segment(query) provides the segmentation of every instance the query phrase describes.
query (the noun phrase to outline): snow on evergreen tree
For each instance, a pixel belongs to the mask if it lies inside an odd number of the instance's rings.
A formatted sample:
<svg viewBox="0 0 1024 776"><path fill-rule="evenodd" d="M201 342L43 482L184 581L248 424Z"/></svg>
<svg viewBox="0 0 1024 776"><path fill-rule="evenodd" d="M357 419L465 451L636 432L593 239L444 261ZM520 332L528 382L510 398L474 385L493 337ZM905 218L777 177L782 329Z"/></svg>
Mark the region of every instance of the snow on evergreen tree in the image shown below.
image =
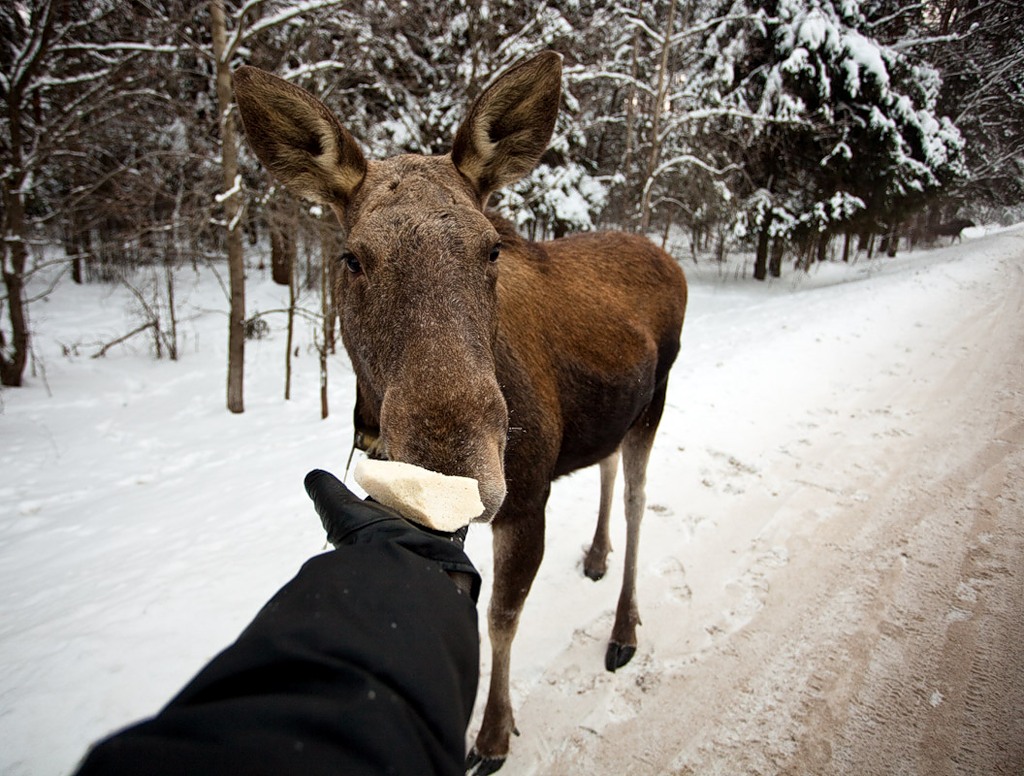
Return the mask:
<svg viewBox="0 0 1024 776"><path fill-rule="evenodd" d="M716 55L716 70L745 81L745 89L733 93L740 109L754 112L764 120L730 124L729 130L748 137L743 163L745 175L736 192L744 206L737 218L737 234L766 231L768 237L806 243L848 226L857 216L887 223L899 222L931 192L965 174L962 158L963 142L952 120L936 114L939 78L934 68L872 38L858 0L784 0L759 6L759 19L723 23L708 43Z"/></svg>

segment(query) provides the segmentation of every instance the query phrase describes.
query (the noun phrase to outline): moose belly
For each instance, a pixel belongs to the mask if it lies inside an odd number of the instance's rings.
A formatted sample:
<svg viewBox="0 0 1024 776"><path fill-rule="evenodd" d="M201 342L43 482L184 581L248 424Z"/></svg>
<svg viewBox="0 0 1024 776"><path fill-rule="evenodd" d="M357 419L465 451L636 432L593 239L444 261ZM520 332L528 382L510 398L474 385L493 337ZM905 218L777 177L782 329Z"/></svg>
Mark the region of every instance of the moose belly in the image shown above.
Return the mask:
<svg viewBox="0 0 1024 776"><path fill-rule="evenodd" d="M617 449L625 434L651 400L655 389L655 370L653 362L611 374L596 371L578 363L563 371L562 416L563 434L554 476L562 476L578 469L598 463Z"/></svg>

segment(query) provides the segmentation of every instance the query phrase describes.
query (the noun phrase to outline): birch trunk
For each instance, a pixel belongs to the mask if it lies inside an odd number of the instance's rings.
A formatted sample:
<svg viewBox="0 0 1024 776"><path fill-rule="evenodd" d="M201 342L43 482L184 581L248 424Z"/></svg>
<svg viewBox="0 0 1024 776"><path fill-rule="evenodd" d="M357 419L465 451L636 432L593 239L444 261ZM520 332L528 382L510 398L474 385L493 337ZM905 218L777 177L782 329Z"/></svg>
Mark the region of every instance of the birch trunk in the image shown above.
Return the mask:
<svg viewBox="0 0 1024 776"><path fill-rule="evenodd" d="M6 289L5 305L11 328L11 342L6 342L2 328L0 328L0 384L15 387L21 385L29 349L29 332L25 306L24 278L27 256L25 241L27 231L25 223L23 195L20 190L10 190L5 185L3 193L4 216L3 231L4 249L3 278ZM20 189L20 185L12 188Z"/></svg>
<svg viewBox="0 0 1024 776"><path fill-rule="evenodd" d="M228 336L227 409L235 413L244 413L243 386L244 381L245 315L245 290L244 261L240 225L241 205L238 187L237 134L232 111L233 96L229 57L226 47L226 24L223 0L210 0L210 14L216 72L216 86L220 124L223 187L226 196L223 202L228 254L230 301Z"/></svg>
<svg viewBox="0 0 1024 776"><path fill-rule="evenodd" d="M321 243L321 276L320 280L321 294L322 338L318 349L319 359L321 410L321 418L325 419L329 416L328 399L328 351L329 343L333 337L333 320L335 311L331 286L331 274L329 270L334 252L334 240L333 235L329 227L321 221L320 225Z"/></svg>
<svg viewBox="0 0 1024 776"><path fill-rule="evenodd" d="M651 145L646 173L646 180L641 207L640 228L642 232L648 230L650 223L650 205L653 186L652 176L657 168L660 152L660 143L659 138L661 118L668 87L668 75L669 57L677 0L671 0L663 39L655 99L652 114Z"/></svg>
<svg viewBox="0 0 1024 776"><path fill-rule="evenodd" d="M290 264L287 269L289 289L289 303L287 315L287 328L284 400L290 400L292 369L292 352L294 337L294 326L297 296L296 279L297 273L296 269L297 255L293 252L290 256Z"/></svg>

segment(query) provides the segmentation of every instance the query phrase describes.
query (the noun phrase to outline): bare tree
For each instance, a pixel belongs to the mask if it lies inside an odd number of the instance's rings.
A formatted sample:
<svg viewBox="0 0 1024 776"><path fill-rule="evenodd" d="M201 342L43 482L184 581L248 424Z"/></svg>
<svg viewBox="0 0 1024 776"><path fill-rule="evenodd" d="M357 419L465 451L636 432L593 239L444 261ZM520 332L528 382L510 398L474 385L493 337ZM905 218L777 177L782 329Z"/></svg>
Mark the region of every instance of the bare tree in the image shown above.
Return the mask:
<svg viewBox="0 0 1024 776"><path fill-rule="evenodd" d="M217 199L223 205L229 270L230 302L228 336L227 409L234 413L244 412L245 289L245 272L240 221L242 213L241 180L238 169L238 139L232 110L233 104L230 62L233 51L228 41L223 0L210 0L210 16L213 45L221 147L221 164L224 189Z"/></svg>
<svg viewBox="0 0 1024 776"><path fill-rule="evenodd" d="M232 413L244 412L245 278L241 222L243 213L242 182L238 164L238 134L234 119L231 66L240 46L247 40L285 24L308 12L319 11L338 4L343 0L321 0L292 4L282 4L280 8L263 16L258 14L273 4L264 0L249 0L232 16L230 29L223 0L210 0L210 22L212 35L221 146L221 162L223 190L216 199L223 206L229 269L230 304L228 342L227 407Z"/></svg>
<svg viewBox="0 0 1024 776"><path fill-rule="evenodd" d="M134 111L162 99L147 83L138 62L177 51L176 47L148 42L153 30L129 8L89 6L70 0L36 0L0 6L0 94L5 108L0 116L0 187L3 275L6 294L0 304L6 313L7 326L0 324L0 383L11 386L20 385L30 347L25 284L35 269L28 266L29 244L35 227L58 222L60 214L127 169L125 162L101 175L86 166L95 154L85 133L99 133L123 117L129 105Z"/></svg>
<svg viewBox="0 0 1024 776"><path fill-rule="evenodd" d="M659 137L662 113L668 96L669 60L676 8L677 4L676 0L670 0L665 27L662 38L657 80L651 114L651 140L647 164L647 179L652 180L657 169L661 148ZM649 227L650 215L651 185L644 186L639 227L643 231Z"/></svg>

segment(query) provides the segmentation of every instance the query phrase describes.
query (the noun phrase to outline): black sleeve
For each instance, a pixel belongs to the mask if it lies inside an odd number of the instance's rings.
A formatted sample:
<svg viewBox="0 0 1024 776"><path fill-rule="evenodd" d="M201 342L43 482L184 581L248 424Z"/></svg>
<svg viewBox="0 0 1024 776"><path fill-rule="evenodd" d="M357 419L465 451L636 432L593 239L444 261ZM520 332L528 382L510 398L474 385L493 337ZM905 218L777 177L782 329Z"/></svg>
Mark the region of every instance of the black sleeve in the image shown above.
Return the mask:
<svg viewBox="0 0 1024 776"><path fill-rule="evenodd" d="M317 774L458 774L464 774L465 734L477 689L479 646L475 605L468 596L461 594L439 565L392 544L345 547L314 557L261 611L235 643L211 661L157 717L129 728L95 746L82 765L78 776L101 774L261 774L313 776Z"/></svg>

